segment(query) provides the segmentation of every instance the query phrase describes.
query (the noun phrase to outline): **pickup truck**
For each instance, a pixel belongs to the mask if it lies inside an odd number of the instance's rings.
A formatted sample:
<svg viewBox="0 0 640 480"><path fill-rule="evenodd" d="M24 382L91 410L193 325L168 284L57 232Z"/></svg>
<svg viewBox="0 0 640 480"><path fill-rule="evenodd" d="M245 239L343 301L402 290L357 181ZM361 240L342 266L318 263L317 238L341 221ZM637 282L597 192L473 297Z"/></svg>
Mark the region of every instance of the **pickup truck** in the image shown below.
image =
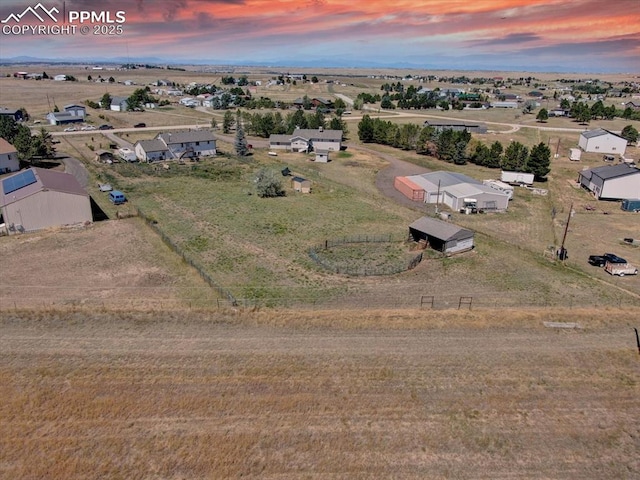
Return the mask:
<svg viewBox="0 0 640 480"><path fill-rule="evenodd" d="M638 275L638 269L634 266L628 263L615 263L607 262L604 268L606 272L612 275L616 275L622 277L626 275Z"/></svg>

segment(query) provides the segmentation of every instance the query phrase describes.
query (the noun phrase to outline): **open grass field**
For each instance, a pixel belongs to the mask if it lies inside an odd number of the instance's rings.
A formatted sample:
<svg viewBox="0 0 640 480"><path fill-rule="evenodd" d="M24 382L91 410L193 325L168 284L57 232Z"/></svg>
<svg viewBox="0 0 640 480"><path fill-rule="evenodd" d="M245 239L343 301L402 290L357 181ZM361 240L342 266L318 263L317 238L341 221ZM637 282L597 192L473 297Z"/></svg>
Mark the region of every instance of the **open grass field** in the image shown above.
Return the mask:
<svg viewBox="0 0 640 480"><path fill-rule="evenodd" d="M96 478L202 479L212 478L345 479L392 478L422 479L485 478L629 480L640 477L640 430L637 416L640 409L639 359L631 326L637 322L636 312L620 310L552 310L544 313L495 310L492 314L464 312L371 311L359 313L268 311L243 315L188 312L71 312L53 309L3 314L0 333L0 477L30 479L53 478L77 479ZM544 328L546 321L580 322L579 330Z"/></svg>

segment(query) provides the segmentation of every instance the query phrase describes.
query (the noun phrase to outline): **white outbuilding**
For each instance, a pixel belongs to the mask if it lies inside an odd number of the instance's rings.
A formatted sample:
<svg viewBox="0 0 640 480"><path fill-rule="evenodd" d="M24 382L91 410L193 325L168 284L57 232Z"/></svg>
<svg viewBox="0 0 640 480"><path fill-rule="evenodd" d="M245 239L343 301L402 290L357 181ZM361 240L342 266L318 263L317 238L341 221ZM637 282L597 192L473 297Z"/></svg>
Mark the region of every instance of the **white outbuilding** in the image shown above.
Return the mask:
<svg viewBox="0 0 640 480"><path fill-rule="evenodd" d="M590 191L599 199L627 199L640 198L640 169L625 163L621 163L616 165L606 165L580 171L578 177L578 181L580 185Z"/></svg>
<svg viewBox="0 0 640 480"><path fill-rule="evenodd" d="M627 140L620 136L607 130L600 128L592 130L581 132L578 144L581 149L586 152L608 154L613 154L624 155L627 144Z"/></svg>
<svg viewBox="0 0 640 480"><path fill-rule="evenodd" d="M503 211L507 210L510 197L508 193L503 192L484 184L478 180L463 174L443 171L434 172L406 177L409 181L424 190L424 203L437 203L446 205L454 211L459 211L467 205L470 199L474 199L477 209L488 212Z"/></svg>

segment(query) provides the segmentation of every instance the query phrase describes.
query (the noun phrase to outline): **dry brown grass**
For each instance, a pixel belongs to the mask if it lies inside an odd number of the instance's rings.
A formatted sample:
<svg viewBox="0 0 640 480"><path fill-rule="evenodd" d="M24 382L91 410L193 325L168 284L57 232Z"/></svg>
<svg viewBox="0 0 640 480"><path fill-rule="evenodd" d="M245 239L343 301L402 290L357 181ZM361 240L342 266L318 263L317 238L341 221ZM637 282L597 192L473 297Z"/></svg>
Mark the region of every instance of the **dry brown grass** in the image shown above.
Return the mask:
<svg viewBox="0 0 640 480"><path fill-rule="evenodd" d="M3 314L0 335L0 477L7 478L248 478L576 478L610 479L635 478L640 474L640 432L636 417L640 407L640 385L637 379L639 361L630 327L638 313L624 310L521 312L420 312L414 311L318 312L269 311L248 313L174 312L139 313L127 311L94 313L47 310ZM548 330L541 325L546 320L581 322L582 330Z"/></svg>
<svg viewBox="0 0 640 480"><path fill-rule="evenodd" d="M214 292L148 228L139 219L132 218L126 220L99 222L87 228L75 229L52 229L20 236L0 237L0 254L2 258L0 288L0 310L28 307L39 307L55 305L86 306L91 308L116 307L157 308L173 306L209 306L217 301Z"/></svg>

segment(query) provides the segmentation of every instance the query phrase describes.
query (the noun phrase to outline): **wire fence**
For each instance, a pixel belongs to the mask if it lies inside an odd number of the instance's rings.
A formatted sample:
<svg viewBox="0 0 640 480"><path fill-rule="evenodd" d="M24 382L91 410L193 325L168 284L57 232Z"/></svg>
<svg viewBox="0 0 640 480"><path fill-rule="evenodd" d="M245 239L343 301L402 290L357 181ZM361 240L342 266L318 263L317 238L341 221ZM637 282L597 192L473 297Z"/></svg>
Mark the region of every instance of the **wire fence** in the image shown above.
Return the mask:
<svg viewBox="0 0 640 480"><path fill-rule="evenodd" d="M230 299L222 297L196 298L162 298L128 297L116 294L108 298L101 298L88 296L81 298L66 298L62 295L56 298L17 296L10 297L0 296L0 312L34 309L51 309L93 311L108 310L134 310L159 311L192 309L196 310L223 311L231 309L249 310L265 308L274 308L297 309L302 311L315 310L369 310L373 309L388 310L396 309L417 310L490 310L529 309L542 310L546 309L633 308L640 308L640 299L622 298L605 302L588 301L573 299L539 301L534 299L502 296L498 294L481 296L439 295L374 295L370 294L355 294L318 298L305 297L239 298Z"/></svg>
<svg viewBox="0 0 640 480"><path fill-rule="evenodd" d="M188 264L195 269L207 284L216 291L219 296L228 300L231 305L236 305L237 301L230 291L221 286L204 268L198 261L193 258L183 249L178 245L160 228L158 226L156 221L147 215L138 207L137 209L138 216L144 220L160 237L165 244L174 251Z"/></svg>
<svg viewBox="0 0 640 480"><path fill-rule="evenodd" d="M388 234L386 235L358 235L333 239L328 239L322 244L310 248L308 252L310 258L323 268L337 274L343 274L353 276L372 276L391 275L403 272L414 268L423 260L423 252L416 254L408 261L403 258L387 261L381 265L377 265L367 264L359 265L357 261L346 261L342 262L329 260L322 253L330 249L344 245L374 243L380 244L385 243L389 244L396 243L401 243L407 239L389 234Z"/></svg>

